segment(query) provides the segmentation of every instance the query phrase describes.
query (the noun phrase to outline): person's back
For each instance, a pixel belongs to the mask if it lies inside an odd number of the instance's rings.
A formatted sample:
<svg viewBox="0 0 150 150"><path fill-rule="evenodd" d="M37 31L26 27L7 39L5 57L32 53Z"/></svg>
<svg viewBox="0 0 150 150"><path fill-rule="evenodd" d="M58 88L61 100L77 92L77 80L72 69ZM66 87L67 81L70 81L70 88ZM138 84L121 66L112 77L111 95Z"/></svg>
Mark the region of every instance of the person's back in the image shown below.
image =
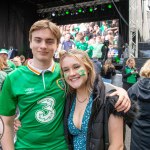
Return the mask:
<svg viewBox="0 0 150 150"><path fill-rule="evenodd" d="M129 88L128 93L130 98L138 102L139 108L139 116L134 121L131 128L131 150L146 150L150 149L149 139L150 139L150 101L150 64L150 60L148 61L147 61L142 69L141 68L140 74L142 77L140 80L131 87Z"/></svg>
<svg viewBox="0 0 150 150"><path fill-rule="evenodd" d="M112 75L113 77L116 73L116 72L115 68L110 59L107 59L101 69L101 75L104 82L112 83L110 82L112 82Z"/></svg>

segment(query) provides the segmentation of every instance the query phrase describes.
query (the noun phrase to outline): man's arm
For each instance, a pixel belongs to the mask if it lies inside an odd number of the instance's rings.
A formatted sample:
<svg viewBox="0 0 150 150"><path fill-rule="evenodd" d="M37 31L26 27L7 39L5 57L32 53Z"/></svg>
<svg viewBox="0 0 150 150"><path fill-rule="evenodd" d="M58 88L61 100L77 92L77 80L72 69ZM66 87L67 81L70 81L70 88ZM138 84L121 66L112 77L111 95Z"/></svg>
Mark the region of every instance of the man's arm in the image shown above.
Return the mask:
<svg viewBox="0 0 150 150"><path fill-rule="evenodd" d="M127 91L120 87L118 87L108 83L105 83L106 89L106 93L111 90L114 89L115 89L117 90L108 96L111 96L118 95L119 97L118 101L116 102L115 107L118 112L122 111L126 112L130 109L131 105L131 102L129 97Z"/></svg>
<svg viewBox="0 0 150 150"><path fill-rule="evenodd" d="M4 132L3 136L1 140L1 143L3 150L14 150L14 134L13 130L14 132L13 127L13 125L15 116L1 116L2 119L4 123Z"/></svg>

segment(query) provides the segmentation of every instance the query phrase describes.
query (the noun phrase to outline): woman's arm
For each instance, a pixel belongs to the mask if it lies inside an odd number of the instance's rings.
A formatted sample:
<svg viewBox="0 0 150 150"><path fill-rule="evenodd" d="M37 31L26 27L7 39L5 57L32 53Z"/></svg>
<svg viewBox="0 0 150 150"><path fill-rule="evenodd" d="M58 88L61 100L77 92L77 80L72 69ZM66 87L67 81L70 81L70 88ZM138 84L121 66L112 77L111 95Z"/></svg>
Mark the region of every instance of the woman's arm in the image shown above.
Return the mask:
<svg viewBox="0 0 150 150"><path fill-rule="evenodd" d="M109 141L109 146L108 150L123 150L124 145L123 140L123 118L116 116L115 116L112 114L111 114L108 121L108 125Z"/></svg>

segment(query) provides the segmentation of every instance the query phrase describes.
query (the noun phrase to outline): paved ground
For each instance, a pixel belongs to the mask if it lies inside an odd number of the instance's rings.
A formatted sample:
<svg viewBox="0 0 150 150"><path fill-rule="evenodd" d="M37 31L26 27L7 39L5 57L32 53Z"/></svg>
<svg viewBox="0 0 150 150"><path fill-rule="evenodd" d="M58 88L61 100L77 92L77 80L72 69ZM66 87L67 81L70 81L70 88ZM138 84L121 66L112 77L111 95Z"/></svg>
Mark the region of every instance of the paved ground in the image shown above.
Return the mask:
<svg viewBox="0 0 150 150"><path fill-rule="evenodd" d="M130 150L130 142L131 136L130 127L129 129L127 125L126 127L126 136L125 143L127 150ZM112 84L117 86L122 87L122 75L120 74L116 74L113 80L113 83Z"/></svg>

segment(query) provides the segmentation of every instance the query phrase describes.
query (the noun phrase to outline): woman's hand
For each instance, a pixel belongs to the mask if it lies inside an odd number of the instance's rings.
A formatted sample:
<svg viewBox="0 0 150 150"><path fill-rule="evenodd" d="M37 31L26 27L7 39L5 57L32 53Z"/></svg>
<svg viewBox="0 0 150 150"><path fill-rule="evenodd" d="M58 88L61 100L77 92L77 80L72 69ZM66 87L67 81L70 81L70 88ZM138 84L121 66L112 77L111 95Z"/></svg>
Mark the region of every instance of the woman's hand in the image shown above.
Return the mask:
<svg viewBox="0 0 150 150"><path fill-rule="evenodd" d="M116 91L110 94L109 96L113 96L118 95L119 97L119 98L115 105L115 109L119 112L122 111L126 112L130 109L131 105L131 102L128 96L127 91L122 88L118 87L114 87L116 88Z"/></svg>
<svg viewBox="0 0 150 150"><path fill-rule="evenodd" d="M16 119L14 121L14 132L16 132L20 129L18 128L21 127L21 123L20 120Z"/></svg>

